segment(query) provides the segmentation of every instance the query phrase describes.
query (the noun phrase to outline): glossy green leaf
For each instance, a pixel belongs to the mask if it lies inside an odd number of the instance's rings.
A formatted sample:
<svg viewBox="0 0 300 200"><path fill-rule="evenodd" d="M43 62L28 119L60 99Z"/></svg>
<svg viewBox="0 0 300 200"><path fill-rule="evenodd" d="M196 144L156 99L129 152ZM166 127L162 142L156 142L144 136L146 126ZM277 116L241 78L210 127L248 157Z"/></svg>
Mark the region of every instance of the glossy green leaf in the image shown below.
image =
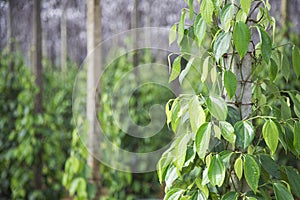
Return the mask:
<svg viewBox="0 0 300 200"><path fill-rule="evenodd" d="M225 178L225 174L226 170L224 165L219 155L216 155L215 157L214 155L210 163L208 170L208 177L210 181L210 182L214 187L215 185L221 187L223 183Z"/></svg>
<svg viewBox="0 0 300 200"><path fill-rule="evenodd" d="M240 57L241 58L245 56L245 55L248 51L248 46L250 42L251 38L250 31L249 27L244 23L240 21L238 22L237 22L234 28L233 37L234 43L237 51Z"/></svg>
<svg viewBox="0 0 300 200"><path fill-rule="evenodd" d="M270 37L268 33L261 27L258 28L258 29L260 37L261 43L261 53L264 60L268 63L272 54L272 42Z"/></svg>
<svg viewBox="0 0 300 200"><path fill-rule="evenodd" d="M171 107L172 116L171 117L171 123L172 129L175 133L176 132L179 121L179 114L178 116L180 109L180 101L179 103L178 99L175 99Z"/></svg>
<svg viewBox="0 0 300 200"><path fill-rule="evenodd" d="M299 198L300 198L300 189L299 191L300 185L300 176L296 169L294 169L291 167L285 167L285 171L287 175L289 183L294 194Z"/></svg>
<svg viewBox="0 0 300 200"><path fill-rule="evenodd" d="M203 0L200 7L200 12L202 16L206 23L210 25L212 21L213 11L214 13L214 4L212 0Z"/></svg>
<svg viewBox="0 0 300 200"><path fill-rule="evenodd" d="M209 111L217 120L221 121L225 121L228 113L228 110L227 105L225 101L222 97L210 95L206 102Z"/></svg>
<svg viewBox="0 0 300 200"><path fill-rule="evenodd" d="M173 188L168 191L167 192L164 198L164 200L179 200L182 195L184 192L184 190L179 188Z"/></svg>
<svg viewBox="0 0 300 200"><path fill-rule="evenodd" d="M300 51L298 47L294 46L293 48L292 57L292 61L294 70L297 76L298 79L300 75Z"/></svg>
<svg viewBox="0 0 300 200"><path fill-rule="evenodd" d="M258 165L254 158L250 155L247 154L243 157L245 158L244 165L244 174L247 182L249 186L253 191L255 193L257 192L258 184L260 176L260 170Z"/></svg>
<svg viewBox="0 0 300 200"><path fill-rule="evenodd" d="M299 156L300 154L300 122L295 122L294 129L294 136L293 145L295 149Z"/></svg>
<svg viewBox="0 0 300 200"><path fill-rule="evenodd" d="M227 32L229 31L231 24L232 18L233 20L234 10L234 5L232 4L227 4L222 10L220 18L221 18L221 23L224 31Z"/></svg>
<svg viewBox="0 0 300 200"><path fill-rule="evenodd" d="M236 75L229 70L228 70L224 72L224 85L228 95L230 99L235 95L237 87L237 80Z"/></svg>
<svg viewBox="0 0 300 200"><path fill-rule="evenodd" d="M223 196L222 196L221 200L238 200L238 193L236 192L229 192L227 193Z"/></svg>
<svg viewBox="0 0 300 200"><path fill-rule="evenodd" d="M195 137L195 146L198 156L203 160L207 152L208 151L211 134L211 130L212 126L211 123L205 123L201 125Z"/></svg>
<svg viewBox="0 0 300 200"><path fill-rule="evenodd" d="M274 191L276 198L276 200L294 200L294 199L290 191L281 183L274 183L273 186Z"/></svg>
<svg viewBox="0 0 300 200"><path fill-rule="evenodd" d="M237 158L234 164L234 169L237 176L239 180L241 180L243 173L243 160L241 158L240 156L238 159Z"/></svg>
<svg viewBox="0 0 300 200"><path fill-rule="evenodd" d="M218 36L215 42L214 43L213 49L216 60L219 61L219 60L228 50L230 46L231 36L230 32L221 32Z"/></svg>
<svg viewBox="0 0 300 200"><path fill-rule="evenodd" d="M253 140L255 135L254 130L254 128L250 122L246 121L240 121L236 123L234 127L236 135L236 144L244 149L245 149L251 144Z"/></svg>
<svg viewBox="0 0 300 200"><path fill-rule="evenodd" d="M206 31L207 27L205 22L202 17L200 13L196 18L196 20L194 22L194 32L197 42L198 46L201 46L206 36Z"/></svg>
<svg viewBox="0 0 300 200"><path fill-rule="evenodd" d="M241 7L243 11L244 11L247 15L249 11L251 6L251 0L240 0Z"/></svg>
<svg viewBox="0 0 300 200"><path fill-rule="evenodd" d="M194 196L190 199L188 200L206 200L209 199L205 196L204 192L203 192L199 190L193 195Z"/></svg>
<svg viewBox="0 0 300 200"><path fill-rule="evenodd" d="M225 140L226 140L232 144L233 146L235 145L236 135L234 134L234 130L233 126L229 123L225 121L220 121L220 125L221 133Z"/></svg>
<svg viewBox="0 0 300 200"><path fill-rule="evenodd" d="M169 167L166 173L165 179L166 187L169 188L171 187L174 181L178 178L178 174L175 165L174 167L173 165Z"/></svg>
<svg viewBox="0 0 300 200"><path fill-rule="evenodd" d="M197 96L195 94L191 100L189 104L189 110L190 122L192 129L193 132L196 133L197 133L197 131L202 124L205 123L206 119L206 116L204 111L199 101Z"/></svg>
<svg viewBox="0 0 300 200"><path fill-rule="evenodd" d="M181 16L178 26L178 38L177 42L179 46L182 41L184 37L185 24L186 14L183 10Z"/></svg>
<svg viewBox="0 0 300 200"><path fill-rule="evenodd" d="M223 163L226 168L229 167L230 163L231 155L232 157L233 152L229 150L226 150L219 153L221 159Z"/></svg>
<svg viewBox="0 0 300 200"><path fill-rule="evenodd" d="M177 173L181 173L179 172L181 171L185 161L187 148L187 144L190 138L188 134L184 134L178 138L178 142L176 146L175 147L175 153L176 159L174 164L175 164L177 171Z"/></svg>
<svg viewBox="0 0 300 200"><path fill-rule="evenodd" d="M271 120L267 120L263 127L262 131L263 135L263 137L267 145L270 149L273 155L275 153L277 148L279 137L278 130L276 124Z"/></svg>
<svg viewBox="0 0 300 200"><path fill-rule="evenodd" d="M192 66L194 61L194 57L190 59L187 64L185 69L180 73L179 78L179 82L181 85L183 81L186 76L190 70L190 69Z"/></svg>
<svg viewBox="0 0 300 200"><path fill-rule="evenodd" d="M177 29L177 24L174 24L171 28L169 32L169 45L170 45L176 40L177 32L176 33Z"/></svg>
<svg viewBox="0 0 300 200"><path fill-rule="evenodd" d="M174 61L172 67L171 76L170 74L169 82L170 82L176 79L179 75L181 71L181 56L178 56Z"/></svg>

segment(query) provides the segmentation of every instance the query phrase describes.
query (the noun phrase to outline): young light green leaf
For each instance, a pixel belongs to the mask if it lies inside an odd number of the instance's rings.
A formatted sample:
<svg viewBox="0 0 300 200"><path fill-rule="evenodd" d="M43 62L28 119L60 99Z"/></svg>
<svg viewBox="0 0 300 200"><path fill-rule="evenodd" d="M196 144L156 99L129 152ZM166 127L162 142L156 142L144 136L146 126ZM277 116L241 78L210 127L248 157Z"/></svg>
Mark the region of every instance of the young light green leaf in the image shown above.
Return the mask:
<svg viewBox="0 0 300 200"><path fill-rule="evenodd" d="M228 50L230 46L231 36L230 32L221 32L218 36L214 44L213 49L216 60L219 61L219 60Z"/></svg>
<svg viewBox="0 0 300 200"><path fill-rule="evenodd" d="M216 66L213 66L210 71L211 82L212 82L214 86L217 81L218 75L218 74Z"/></svg>
<svg viewBox="0 0 300 200"><path fill-rule="evenodd" d="M213 186L217 185L218 187L222 186L223 183L225 178L225 174L226 170L224 165L218 154L215 157L214 155L210 163L208 170L208 177L210 181L210 182Z"/></svg>
<svg viewBox="0 0 300 200"><path fill-rule="evenodd" d="M244 165L244 174L247 182L249 186L253 191L255 193L257 192L258 184L260 176L260 170L258 165L254 158L250 155L247 154L243 157L245 158Z"/></svg>
<svg viewBox="0 0 300 200"><path fill-rule="evenodd" d="M292 200L294 199L290 191L281 183L275 183L274 182L273 187L275 194L276 200Z"/></svg>
<svg viewBox="0 0 300 200"><path fill-rule="evenodd" d="M183 81L183 80L186 76L190 70L191 66L192 66L194 61L194 57L190 59L187 64L186 68L181 72L179 76L179 81L181 85Z"/></svg>
<svg viewBox="0 0 300 200"><path fill-rule="evenodd" d="M299 156L300 154L300 122L295 122L294 129L294 136L293 145L295 149Z"/></svg>
<svg viewBox="0 0 300 200"><path fill-rule="evenodd" d="M229 4L225 5L221 12L221 23L224 31L227 32L229 31L232 19L233 19L234 11L234 5L232 4Z"/></svg>
<svg viewBox="0 0 300 200"><path fill-rule="evenodd" d="M212 21L212 18L214 10L214 4L212 0L203 0L201 4L200 11L201 14L206 23L210 25Z"/></svg>
<svg viewBox="0 0 300 200"><path fill-rule="evenodd" d="M174 24L171 28L169 32L169 45L170 45L176 40L177 32L176 33L177 29L177 24Z"/></svg>
<svg viewBox="0 0 300 200"><path fill-rule="evenodd" d="M181 70L181 56L178 56L174 61L172 67L171 76L170 74L169 82L171 82L176 79L179 75Z"/></svg>
<svg viewBox="0 0 300 200"><path fill-rule="evenodd" d="M298 47L294 46L293 48L292 57L292 61L294 70L297 76L298 79L300 75L300 51Z"/></svg>
<svg viewBox="0 0 300 200"><path fill-rule="evenodd" d="M157 175L158 173L159 182L162 183L165 178L170 162L171 164L172 158L168 153L165 153L160 159L157 164Z"/></svg>
<svg viewBox="0 0 300 200"><path fill-rule="evenodd" d="M255 135L254 130L254 128L250 122L246 121L240 121L236 123L234 127L237 139L236 140L237 145L243 147L241 148L245 149L250 145L253 140Z"/></svg>
<svg viewBox="0 0 300 200"><path fill-rule="evenodd" d="M193 1L195 0L188 0L189 10L189 14L190 20L193 20L194 14L194 10Z"/></svg>
<svg viewBox="0 0 300 200"><path fill-rule="evenodd" d="M177 42L179 46L184 37L185 23L186 14L183 10L182 12L178 26L178 38Z"/></svg>
<svg viewBox="0 0 300 200"><path fill-rule="evenodd" d="M183 167L185 161L187 148L187 144L189 140L190 136L188 134L184 134L178 138L178 142L175 148L175 153L176 159L174 164L175 164L178 175L181 171Z"/></svg>
<svg viewBox="0 0 300 200"><path fill-rule="evenodd" d="M203 66L201 76L201 82L205 82L207 78L209 69L209 64L210 56L206 57L205 61L204 59Z"/></svg>
<svg viewBox="0 0 300 200"><path fill-rule="evenodd" d="M195 94L191 100L189 104L189 110L190 122L192 129L193 132L196 133L197 133L197 131L202 124L205 123L206 119L206 116L204 111L199 101L197 96Z"/></svg>
<svg viewBox="0 0 300 200"><path fill-rule="evenodd" d="M271 39L269 35L262 27L258 27L258 31L260 36L261 44L261 53L264 60L268 63L272 54L272 43Z"/></svg>
<svg viewBox="0 0 300 200"><path fill-rule="evenodd" d="M224 72L224 85L227 92L229 98L231 99L235 94L237 87L237 80L236 75L229 70L228 70Z"/></svg>
<svg viewBox="0 0 300 200"><path fill-rule="evenodd" d="M235 162L234 167L235 172L239 180L241 180L243 173L243 161L240 156Z"/></svg>
<svg viewBox="0 0 300 200"><path fill-rule="evenodd" d="M241 7L243 11L244 11L247 15L249 11L251 6L251 0L240 0Z"/></svg>
<svg viewBox="0 0 300 200"><path fill-rule="evenodd" d="M236 20L237 22L240 21L244 23L246 23L247 18L247 14L242 10L239 10L236 15Z"/></svg>
<svg viewBox="0 0 300 200"><path fill-rule="evenodd" d="M229 142L234 146L235 145L236 135L234 134L234 130L233 126L229 123L225 121L220 121L220 125L221 133L224 138L225 139Z"/></svg>
<svg viewBox="0 0 300 200"><path fill-rule="evenodd" d="M196 18L196 20L194 22L194 32L197 42L198 46L201 46L206 36L206 28L207 30L206 24L201 15L200 13Z"/></svg>
<svg viewBox="0 0 300 200"><path fill-rule="evenodd" d="M238 193L236 192L229 192L227 193L223 196L222 196L221 200L238 200Z"/></svg>
<svg viewBox="0 0 300 200"><path fill-rule="evenodd" d="M204 159L206 154L209 147L209 145L211 134L211 130L212 126L211 123L205 123L201 125L197 133L196 132L195 141L195 147L198 155L200 159Z"/></svg>
<svg viewBox="0 0 300 200"><path fill-rule="evenodd" d="M237 51L240 57L240 58L244 57L248 50L248 46L250 42L251 38L250 31L249 27L244 23L240 21L238 22L237 22L234 28L233 37L234 43Z"/></svg>
<svg viewBox="0 0 300 200"><path fill-rule="evenodd" d="M209 111L217 120L221 121L225 121L227 117L228 111L227 105L225 101L222 97L218 96L210 95L206 102L207 106L207 107Z"/></svg>
<svg viewBox="0 0 300 200"><path fill-rule="evenodd" d="M267 145L270 149L273 155L275 153L277 148L279 137L278 130L276 125L272 120L268 120L264 125L262 130L263 136L264 139Z"/></svg>

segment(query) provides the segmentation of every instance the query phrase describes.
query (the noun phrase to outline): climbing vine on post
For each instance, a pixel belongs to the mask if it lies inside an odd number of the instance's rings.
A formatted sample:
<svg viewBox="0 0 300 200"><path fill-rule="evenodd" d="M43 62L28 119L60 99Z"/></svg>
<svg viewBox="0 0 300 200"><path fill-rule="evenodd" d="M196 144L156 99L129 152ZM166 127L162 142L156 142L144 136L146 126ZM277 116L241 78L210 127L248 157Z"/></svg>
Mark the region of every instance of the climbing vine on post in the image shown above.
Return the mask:
<svg viewBox="0 0 300 200"><path fill-rule="evenodd" d="M299 48L290 44L275 44L276 20L269 15L270 5L268 0L204 0L196 2L192 0L186 0L188 8L183 8L180 21L171 28L169 38L171 44L176 41L180 48L178 56L170 65L171 71L170 82L178 78L183 88L187 81L194 86L195 94L183 94L175 99L171 99L166 105L167 122L175 135L173 142L170 147L162 156L157 166L159 181L165 183L165 199L175 200L180 199L276 199L289 199L300 198L300 176L295 164L300 154L300 95L298 91L284 88L278 83L287 82L291 78L299 79L300 73L300 57ZM187 61L186 66L182 66L182 59ZM287 157L294 162L288 162Z"/></svg>

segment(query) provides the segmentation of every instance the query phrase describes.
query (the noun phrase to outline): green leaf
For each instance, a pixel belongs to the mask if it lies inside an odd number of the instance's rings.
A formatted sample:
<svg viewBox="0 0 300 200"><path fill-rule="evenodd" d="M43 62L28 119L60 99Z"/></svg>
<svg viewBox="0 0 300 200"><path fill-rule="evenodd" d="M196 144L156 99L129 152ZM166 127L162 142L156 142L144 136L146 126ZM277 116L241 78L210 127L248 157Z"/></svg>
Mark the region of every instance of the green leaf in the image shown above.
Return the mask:
<svg viewBox="0 0 300 200"><path fill-rule="evenodd" d="M205 200L209 199L205 196L204 192L198 190L193 196L191 199L188 200Z"/></svg>
<svg viewBox="0 0 300 200"><path fill-rule="evenodd" d="M189 10L190 10L189 13L190 20L193 20L194 15L194 11L193 0L188 0Z"/></svg>
<svg viewBox="0 0 300 200"><path fill-rule="evenodd" d="M270 149L273 155L275 153L277 148L279 137L278 130L276 124L271 120L267 120L267 121L264 125L262 130L263 136L264 139L267 145Z"/></svg>
<svg viewBox="0 0 300 200"><path fill-rule="evenodd" d="M248 50L248 46L250 42L251 38L250 31L249 27L244 23L240 21L238 22L237 22L234 28L233 37L234 43L238 53L240 57L240 58L244 57Z"/></svg>
<svg viewBox="0 0 300 200"><path fill-rule="evenodd" d="M298 79L300 75L300 51L298 47L294 46L293 48L292 57L292 61L294 70L297 76Z"/></svg>
<svg viewBox="0 0 300 200"><path fill-rule="evenodd" d="M212 0L203 0L200 7L200 12L203 18L207 24L211 25L213 13L214 11L214 5Z"/></svg>
<svg viewBox="0 0 300 200"><path fill-rule="evenodd" d="M261 165L265 170L268 173L273 177L278 178L276 179L281 179L281 177L280 166L269 156L271 155L264 154L260 154L259 156L261 164Z"/></svg>
<svg viewBox="0 0 300 200"><path fill-rule="evenodd" d="M226 140L232 144L233 146L235 145L236 135L234 134L234 130L233 126L229 123L225 121L220 121L220 125L221 133L225 140Z"/></svg>
<svg viewBox="0 0 300 200"><path fill-rule="evenodd" d="M160 183L162 183L165 178L168 168L169 164L171 163L172 159L171 155L169 153L165 153L160 159L157 164L157 172Z"/></svg>
<svg viewBox="0 0 300 200"><path fill-rule="evenodd" d="M236 192L229 192L227 193L223 196L222 196L221 200L238 200L238 193Z"/></svg>
<svg viewBox="0 0 300 200"><path fill-rule="evenodd" d="M204 111L199 101L197 96L195 94L191 100L189 104L189 110L190 122L192 129L193 132L196 133L197 133L197 131L202 124L205 123L206 119L206 116Z"/></svg>
<svg viewBox="0 0 300 200"><path fill-rule="evenodd" d="M177 42L179 46L184 37L185 23L186 13L183 11L182 11L180 20L178 26L178 38Z"/></svg>
<svg viewBox="0 0 300 200"><path fill-rule="evenodd" d="M201 46L206 36L206 31L207 27L205 22L202 17L200 13L196 18L196 20L194 22L194 34L195 34L198 46Z"/></svg>
<svg viewBox="0 0 300 200"><path fill-rule="evenodd" d="M251 6L251 0L240 0L241 7L243 11L244 11L247 15L249 11Z"/></svg>
<svg viewBox="0 0 300 200"><path fill-rule="evenodd" d="M228 113L228 110L227 105L225 101L222 97L218 96L216 96L210 95L206 102L209 111L217 120L221 121L225 121Z"/></svg>
<svg viewBox="0 0 300 200"><path fill-rule="evenodd" d="M300 192L299 187L300 189L300 176L298 172L296 171L298 170L296 170L291 167L285 167L285 169L288 179L289 183L294 194L299 198L300 198Z"/></svg>
<svg viewBox="0 0 300 200"><path fill-rule="evenodd" d="M259 35L260 35L261 45L261 53L264 60L268 63L272 54L272 43L271 39L269 35L262 27L258 27Z"/></svg>
<svg viewBox="0 0 300 200"><path fill-rule="evenodd" d="M190 59L187 64L186 68L181 72L179 76L179 81L181 85L183 81L183 80L186 76L190 70L191 66L192 66L194 61L194 57Z"/></svg>
<svg viewBox="0 0 300 200"><path fill-rule="evenodd" d="M278 73L278 66L276 62L272 59L271 60L271 61L269 65L270 69L270 74L269 76L271 81L274 81L275 80Z"/></svg>
<svg viewBox="0 0 300 200"><path fill-rule="evenodd" d="M210 163L208 170L208 177L210 181L210 182L213 186L218 185L216 186L221 187L223 183L225 178L225 174L226 170L224 165L218 154L215 157L214 155Z"/></svg>
<svg viewBox="0 0 300 200"><path fill-rule="evenodd" d="M203 160L206 154L209 147L209 145L211 134L211 130L212 126L211 123L205 123L201 125L195 137L195 146L197 153L199 157L199 158Z"/></svg>
<svg viewBox="0 0 300 200"><path fill-rule="evenodd" d="M170 106L170 100L166 105L165 107L165 111L167 119L167 123L168 127L171 122L172 113L170 109L170 108L169 104Z"/></svg>
<svg viewBox="0 0 300 200"><path fill-rule="evenodd" d="M294 200L294 199L290 191L281 183L274 183L273 186L274 191L276 198L276 200Z"/></svg>
<svg viewBox="0 0 300 200"><path fill-rule="evenodd" d="M178 100L179 99L175 99L172 105L171 110L172 114L171 121L172 130L176 133L177 128L179 121L179 116L178 116L180 109L180 104Z"/></svg>
<svg viewBox="0 0 300 200"><path fill-rule="evenodd" d="M207 78L209 69L209 64L210 56L206 57L205 61L204 59L203 66L201 76L201 82L205 82Z"/></svg>
<svg viewBox="0 0 300 200"><path fill-rule="evenodd" d="M286 54L283 54L282 57L282 74L286 80L287 82L289 78L291 73L290 66L290 62Z"/></svg>
<svg viewBox="0 0 300 200"><path fill-rule="evenodd" d="M219 60L228 50L230 46L231 36L230 32L221 32L218 36L214 44L213 49L216 60L219 61Z"/></svg>
<svg viewBox="0 0 300 200"><path fill-rule="evenodd" d="M228 95L230 99L235 95L237 87L237 80L236 75L229 70L228 70L224 72L224 85L226 89Z"/></svg>
<svg viewBox="0 0 300 200"><path fill-rule="evenodd" d="M300 98L296 98L298 97L296 96L290 92L288 92L288 93L292 100L294 104L294 108L295 114L296 114L299 119L300 117Z"/></svg>
<svg viewBox="0 0 300 200"><path fill-rule="evenodd" d="M299 156L300 154L300 122L295 122L294 129L294 136L293 145L295 149Z"/></svg>
<svg viewBox="0 0 300 200"><path fill-rule="evenodd" d="M246 121L240 121L236 123L234 127L237 139L236 140L237 145L243 147L241 148L245 149L251 144L253 140L255 135L254 130L254 128L250 122Z"/></svg>
<svg viewBox="0 0 300 200"><path fill-rule="evenodd" d="M176 79L179 75L181 71L181 56L178 56L174 61L172 67L171 76L170 74L169 82L170 82Z"/></svg>
<svg viewBox="0 0 300 200"><path fill-rule="evenodd" d="M165 180L166 186L168 189L171 188L172 185L174 181L178 178L178 174L175 166L173 165L171 165L168 169L166 173Z"/></svg>
<svg viewBox="0 0 300 200"><path fill-rule="evenodd" d="M240 21L244 23L246 23L247 18L247 14L242 10L239 10L236 15L236 20L237 22Z"/></svg>
<svg viewBox="0 0 300 200"><path fill-rule="evenodd" d="M169 32L169 45L171 45L176 39L177 33L176 32L177 28L177 24L174 24L171 28Z"/></svg>
<svg viewBox="0 0 300 200"><path fill-rule="evenodd" d="M227 32L229 31L231 24L232 18L233 20L234 10L234 5L232 4L227 4L227 6L226 4L222 10L221 15L221 23L224 31Z"/></svg>
<svg viewBox="0 0 300 200"><path fill-rule="evenodd" d="M184 192L184 190L179 188L173 188L168 191L167 192L164 198L164 200L179 200L182 195Z"/></svg>
<svg viewBox="0 0 300 200"><path fill-rule="evenodd" d="M237 158L234 165L234 169L237 176L239 180L241 180L243 173L243 161L240 156L238 159Z"/></svg>
<svg viewBox="0 0 300 200"><path fill-rule="evenodd" d="M187 148L187 144L189 140L190 136L189 135L184 133L183 135L178 138L178 142L176 146L175 147L175 153L176 159L174 164L175 164L177 171L177 173L180 173L183 167L185 161Z"/></svg>
<svg viewBox="0 0 300 200"><path fill-rule="evenodd" d="M249 186L253 191L255 193L257 192L258 184L260 176L260 170L258 165L254 158L250 155L247 154L243 157L245 158L244 165L244 174L247 182Z"/></svg>
<svg viewBox="0 0 300 200"><path fill-rule="evenodd" d="M291 110L289 104L289 98L284 98L287 99L288 102L287 103L284 99L280 99L281 105L281 115L282 119L286 120L291 118L292 114L291 115Z"/></svg>

